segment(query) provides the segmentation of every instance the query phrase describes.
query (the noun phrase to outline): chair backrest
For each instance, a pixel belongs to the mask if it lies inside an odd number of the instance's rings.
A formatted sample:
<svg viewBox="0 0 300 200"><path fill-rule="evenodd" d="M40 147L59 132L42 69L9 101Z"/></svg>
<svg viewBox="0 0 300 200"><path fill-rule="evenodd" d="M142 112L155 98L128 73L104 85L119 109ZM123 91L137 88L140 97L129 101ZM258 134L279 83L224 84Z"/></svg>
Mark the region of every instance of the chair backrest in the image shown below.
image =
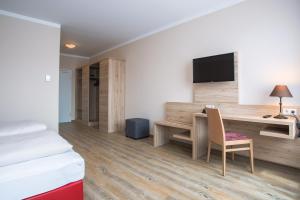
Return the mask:
<svg viewBox="0 0 300 200"><path fill-rule="evenodd" d="M223 123L219 109L211 108L206 108L206 110L208 118L208 134L209 140L217 144L223 145L225 141L225 131Z"/></svg>

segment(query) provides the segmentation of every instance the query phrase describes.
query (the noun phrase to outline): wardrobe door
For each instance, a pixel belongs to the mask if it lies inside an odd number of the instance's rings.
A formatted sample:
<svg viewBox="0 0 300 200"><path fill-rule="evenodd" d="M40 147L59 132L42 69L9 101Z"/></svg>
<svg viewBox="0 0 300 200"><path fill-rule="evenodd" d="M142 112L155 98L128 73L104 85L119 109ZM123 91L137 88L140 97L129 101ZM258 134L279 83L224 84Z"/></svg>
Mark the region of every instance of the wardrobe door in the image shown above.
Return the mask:
<svg viewBox="0 0 300 200"><path fill-rule="evenodd" d="M99 127L100 131L107 132L108 132L108 122L109 102L109 90L108 92L109 86L109 63L108 59L107 59L100 61L100 65L99 84Z"/></svg>
<svg viewBox="0 0 300 200"><path fill-rule="evenodd" d="M99 129L104 132L109 132L124 131L125 103L125 62L121 60L114 59L108 58L110 59L105 59L100 62L100 72L99 91L100 89L99 96Z"/></svg>
<svg viewBox="0 0 300 200"><path fill-rule="evenodd" d="M89 65L84 65L82 69L82 120L87 123L89 122L89 84L90 80L89 78L90 74L90 70Z"/></svg>
<svg viewBox="0 0 300 200"><path fill-rule="evenodd" d="M109 130L112 132L120 131L124 131L125 117L125 62L121 60L116 60L112 59L111 61L110 76L111 81L110 82L110 89L111 95L110 107L111 107L109 115Z"/></svg>

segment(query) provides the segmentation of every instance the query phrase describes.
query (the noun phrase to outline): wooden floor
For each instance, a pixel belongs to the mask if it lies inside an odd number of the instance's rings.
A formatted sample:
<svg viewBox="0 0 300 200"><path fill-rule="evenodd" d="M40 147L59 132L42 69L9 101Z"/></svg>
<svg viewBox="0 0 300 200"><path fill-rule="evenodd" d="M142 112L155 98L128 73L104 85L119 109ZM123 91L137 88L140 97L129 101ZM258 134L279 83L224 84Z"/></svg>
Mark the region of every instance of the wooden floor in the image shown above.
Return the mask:
<svg viewBox="0 0 300 200"><path fill-rule="evenodd" d="M254 175L249 172L250 171L248 160L242 157L237 157L235 161L228 160L227 174L226 177L221 176L221 158L218 154L212 155L211 163L206 163L204 158L195 162L191 158L191 148L173 143L157 148L153 148L151 138L140 140L134 140L127 138L120 133L109 134L100 132L96 129L79 124L73 123L66 123L60 125L60 134L74 145L74 150L78 152L85 159L86 169L86 173L84 184L85 200L93 199L101 199L105 200L122 199L142 200L145 199L154 200L165 199L169 200L216 199L240 200L244 199L251 200L280 200L287 199L300 200L300 170L277 165L260 161L255 162L256 171Z"/></svg>

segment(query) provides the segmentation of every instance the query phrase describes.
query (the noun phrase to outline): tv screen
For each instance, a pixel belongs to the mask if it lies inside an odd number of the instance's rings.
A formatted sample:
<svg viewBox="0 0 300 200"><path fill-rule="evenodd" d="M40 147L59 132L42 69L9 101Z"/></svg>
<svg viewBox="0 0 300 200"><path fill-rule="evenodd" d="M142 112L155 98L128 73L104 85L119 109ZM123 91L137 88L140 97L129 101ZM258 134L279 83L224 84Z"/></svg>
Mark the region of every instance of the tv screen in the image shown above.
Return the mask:
<svg viewBox="0 0 300 200"><path fill-rule="evenodd" d="M193 59L193 83L210 82L211 82L234 81L234 53L230 53L226 54L218 55L206 57L201 58Z"/></svg>

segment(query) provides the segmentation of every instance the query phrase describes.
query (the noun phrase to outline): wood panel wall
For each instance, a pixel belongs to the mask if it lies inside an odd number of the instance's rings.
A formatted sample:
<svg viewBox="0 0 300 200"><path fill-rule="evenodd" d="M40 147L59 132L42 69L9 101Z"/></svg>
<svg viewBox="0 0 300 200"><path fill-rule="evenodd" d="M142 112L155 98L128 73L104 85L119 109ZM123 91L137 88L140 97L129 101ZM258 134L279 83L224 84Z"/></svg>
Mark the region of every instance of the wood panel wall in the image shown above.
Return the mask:
<svg viewBox="0 0 300 200"><path fill-rule="evenodd" d="M235 61L234 65L235 75L235 81L221 82L197 83L193 83L193 102L196 103L212 102L217 103L238 103L239 101L239 93L238 88L239 90L238 77L238 54L234 52Z"/></svg>
<svg viewBox="0 0 300 200"><path fill-rule="evenodd" d="M177 122L181 123L192 124L193 120L193 113L201 113L204 107L202 104L193 103L173 102L167 102L165 105L165 119L172 122Z"/></svg>

